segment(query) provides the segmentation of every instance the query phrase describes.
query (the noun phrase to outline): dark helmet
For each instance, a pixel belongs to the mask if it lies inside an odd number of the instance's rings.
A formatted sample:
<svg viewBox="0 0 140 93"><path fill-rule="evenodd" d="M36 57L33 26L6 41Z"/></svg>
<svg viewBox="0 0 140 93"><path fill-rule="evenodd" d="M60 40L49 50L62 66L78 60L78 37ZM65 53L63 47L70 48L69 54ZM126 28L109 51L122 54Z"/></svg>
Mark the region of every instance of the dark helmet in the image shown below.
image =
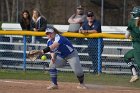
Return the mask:
<svg viewBox="0 0 140 93"><path fill-rule="evenodd" d="M133 16L133 18L140 17L140 6L137 6L133 8L132 12L130 12Z"/></svg>

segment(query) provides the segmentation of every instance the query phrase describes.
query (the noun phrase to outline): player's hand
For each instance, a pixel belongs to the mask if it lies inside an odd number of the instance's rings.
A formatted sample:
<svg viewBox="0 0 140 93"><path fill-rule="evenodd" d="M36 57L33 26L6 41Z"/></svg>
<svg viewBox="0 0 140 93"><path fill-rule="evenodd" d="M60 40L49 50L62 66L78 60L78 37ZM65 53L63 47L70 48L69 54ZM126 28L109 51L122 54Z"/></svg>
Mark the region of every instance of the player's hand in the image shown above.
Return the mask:
<svg viewBox="0 0 140 93"><path fill-rule="evenodd" d="M27 56L31 61L35 61L40 54L41 54L43 53L39 50L33 50L29 51L29 53L27 55Z"/></svg>

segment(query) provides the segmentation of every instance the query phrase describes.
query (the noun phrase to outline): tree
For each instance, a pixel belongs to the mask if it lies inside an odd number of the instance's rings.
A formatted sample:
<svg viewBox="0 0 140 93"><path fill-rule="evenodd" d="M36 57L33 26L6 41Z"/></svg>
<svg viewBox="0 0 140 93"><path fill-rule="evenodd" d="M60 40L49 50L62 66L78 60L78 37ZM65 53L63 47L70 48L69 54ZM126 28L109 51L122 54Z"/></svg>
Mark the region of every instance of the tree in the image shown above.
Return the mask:
<svg viewBox="0 0 140 93"><path fill-rule="evenodd" d="M40 10L41 6L40 0L36 0L36 8Z"/></svg>
<svg viewBox="0 0 140 93"><path fill-rule="evenodd" d="M15 22L16 14L16 0L5 0L6 8L7 15L6 15L8 20L6 21L11 22ZM11 11L10 12L10 10L11 10Z"/></svg>
<svg viewBox="0 0 140 93"><path fill-rule="evenodd" d="M0 9L1 15L0 14L1 18L2 23L4 21L3 17L4 19L4 6L3 8L4 4L2 0L0 0L1 4L0 5L1 9L0 7L1 11Z"/></svg>
<svg viewBox="0 0 140 93"><path fill-rule="evenodd" d="M14 22L16 17L15 18L16 14L16 0L13 0L12 5L12 9L11 13L12 11L11 16L11 20L9 21Z"/></svg>
<svg viewBox="0 0 140 93"><path fill-rule="evenodd" d="M8 1L9 0L5 0L6 5L7 17L8 20L6 21L10 22L10 10L9 6L10 8Z"/></svg>

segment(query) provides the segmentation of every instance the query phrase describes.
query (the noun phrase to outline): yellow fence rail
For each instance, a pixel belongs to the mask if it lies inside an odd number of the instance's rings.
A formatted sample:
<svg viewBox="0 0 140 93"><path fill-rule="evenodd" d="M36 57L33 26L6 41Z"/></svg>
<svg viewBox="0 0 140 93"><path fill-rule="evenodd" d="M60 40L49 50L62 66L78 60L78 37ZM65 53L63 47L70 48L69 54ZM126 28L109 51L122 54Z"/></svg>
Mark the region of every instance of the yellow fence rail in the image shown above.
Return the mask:
<svg viewBox="0 0 140 93"><path fill-rule="evenodd" d="M124 34L117 34L105 33L101 33L87 34L75 33L69 32L65 32L61 35L68 37L72 37L83 38L100 38L98 37L106 38L121 39L125 39L125 38ZM46 32L41 32L27 31L12 31L14 30L10 31L11 30L7 31L0 30L0 35L23 35L21 36L25 35L40 36L46 36L45 33Z"/></svg>

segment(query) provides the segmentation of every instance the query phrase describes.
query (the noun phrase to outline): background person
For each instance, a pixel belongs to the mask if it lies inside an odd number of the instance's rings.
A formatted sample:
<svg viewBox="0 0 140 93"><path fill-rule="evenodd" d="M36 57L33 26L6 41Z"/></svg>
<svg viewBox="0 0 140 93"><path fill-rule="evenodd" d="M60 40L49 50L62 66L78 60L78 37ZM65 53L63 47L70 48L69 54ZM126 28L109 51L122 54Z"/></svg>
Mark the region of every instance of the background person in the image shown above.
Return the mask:
<svg viewBox="0 0 140 93"><path fill-rule="evenodd" d="M132 61L133 57L134 59L134 61L137 65L139 70L140 68L140 6L136 6L135 8L134 6L132 13L131 11L132 18L129 20L126 34L125 35L126 38L129 38L131 35L133 47L135 49L132 49L125 54L124 56L124 60L128 65L130 68L132 72L132 76L129 82L134 82L138 80L139 79L138 76L137 70L133 62Z"/></svg>
<svg viewBox="0 0 140 93"><path fill-rule="evenodd" d="M76 8L76 13L73 14L68 20L69 25L68 32L78 32L84 21L85 19L86 21L86 15L84 13L84 9L81 5ZM72 42L74 42L79 45L79 44L83 44L80 42L83 42L83 38L73 38L75 39L68 38L71 40L75 40Z"/></svg>
<svg viewBox="0 0 140 93"><path fill-rule="evenodd" d="M85 20L82 26L79 30L79 33L84 33L82 34L89 33L93 33L91 34L97 33L101 33L102 32L101 27L101 23L95 19L94 13L92 11L88 11L87 14L87 20ZM96 72L97 74L98 68L98 39L94 38L88 38L88 52L89 56L92 61L93 66L92 66L95 74ZM100 51L101 49L101 55L102 53L104 44L103 46L103 40L101 37L100 41L101 39L101 46Z"/></svg>
<svg viewBox="0 0 140 93"><path fill-rule="evenodd" d="M24 10L21 14L21 18L20 18L19 22L22 28L22 30L30 30L30 23L31 19L30 14L28 10Z"/></svg>
<svg viewBox="0 0 140 93"><path fill-rule="evenodd" d="M47 21L45 17L41 15L40 11L38 9L34 9L33 11L32 18L30 26L31 26L31 30L41 32L39 31L44 32L45 32L46 27L47 25ZM37 42L41 42L42 41L42 37L36 37L35 40L35 44Z"/></svg>
<svg viewBox="0 0 140 93"><path fill-rule="evenodd" d="M30 30L30 26L31 18L30 14L28 10L23 10L20 17L19 22L22 28L22 30L26 30L29 31ZM32 39L31 36L27 36L26 38L28 39L26 39L28 43L30 43ZM22 50L21 46L19 46L19 50ZM19 40L20 44L22 41L23 40ZM28 49L28 48L27 47L27 49Z"/></svg>
<svg viewBox="0 0 140 93"><path fill-rule="evenodd" d="M68 20L69 26L68 31L71 32L78 32L80 27L86 18L86 15L84 15L84 10L82 6L81 5L77 7L76 11L77 12L73 14Z"/></svg>

